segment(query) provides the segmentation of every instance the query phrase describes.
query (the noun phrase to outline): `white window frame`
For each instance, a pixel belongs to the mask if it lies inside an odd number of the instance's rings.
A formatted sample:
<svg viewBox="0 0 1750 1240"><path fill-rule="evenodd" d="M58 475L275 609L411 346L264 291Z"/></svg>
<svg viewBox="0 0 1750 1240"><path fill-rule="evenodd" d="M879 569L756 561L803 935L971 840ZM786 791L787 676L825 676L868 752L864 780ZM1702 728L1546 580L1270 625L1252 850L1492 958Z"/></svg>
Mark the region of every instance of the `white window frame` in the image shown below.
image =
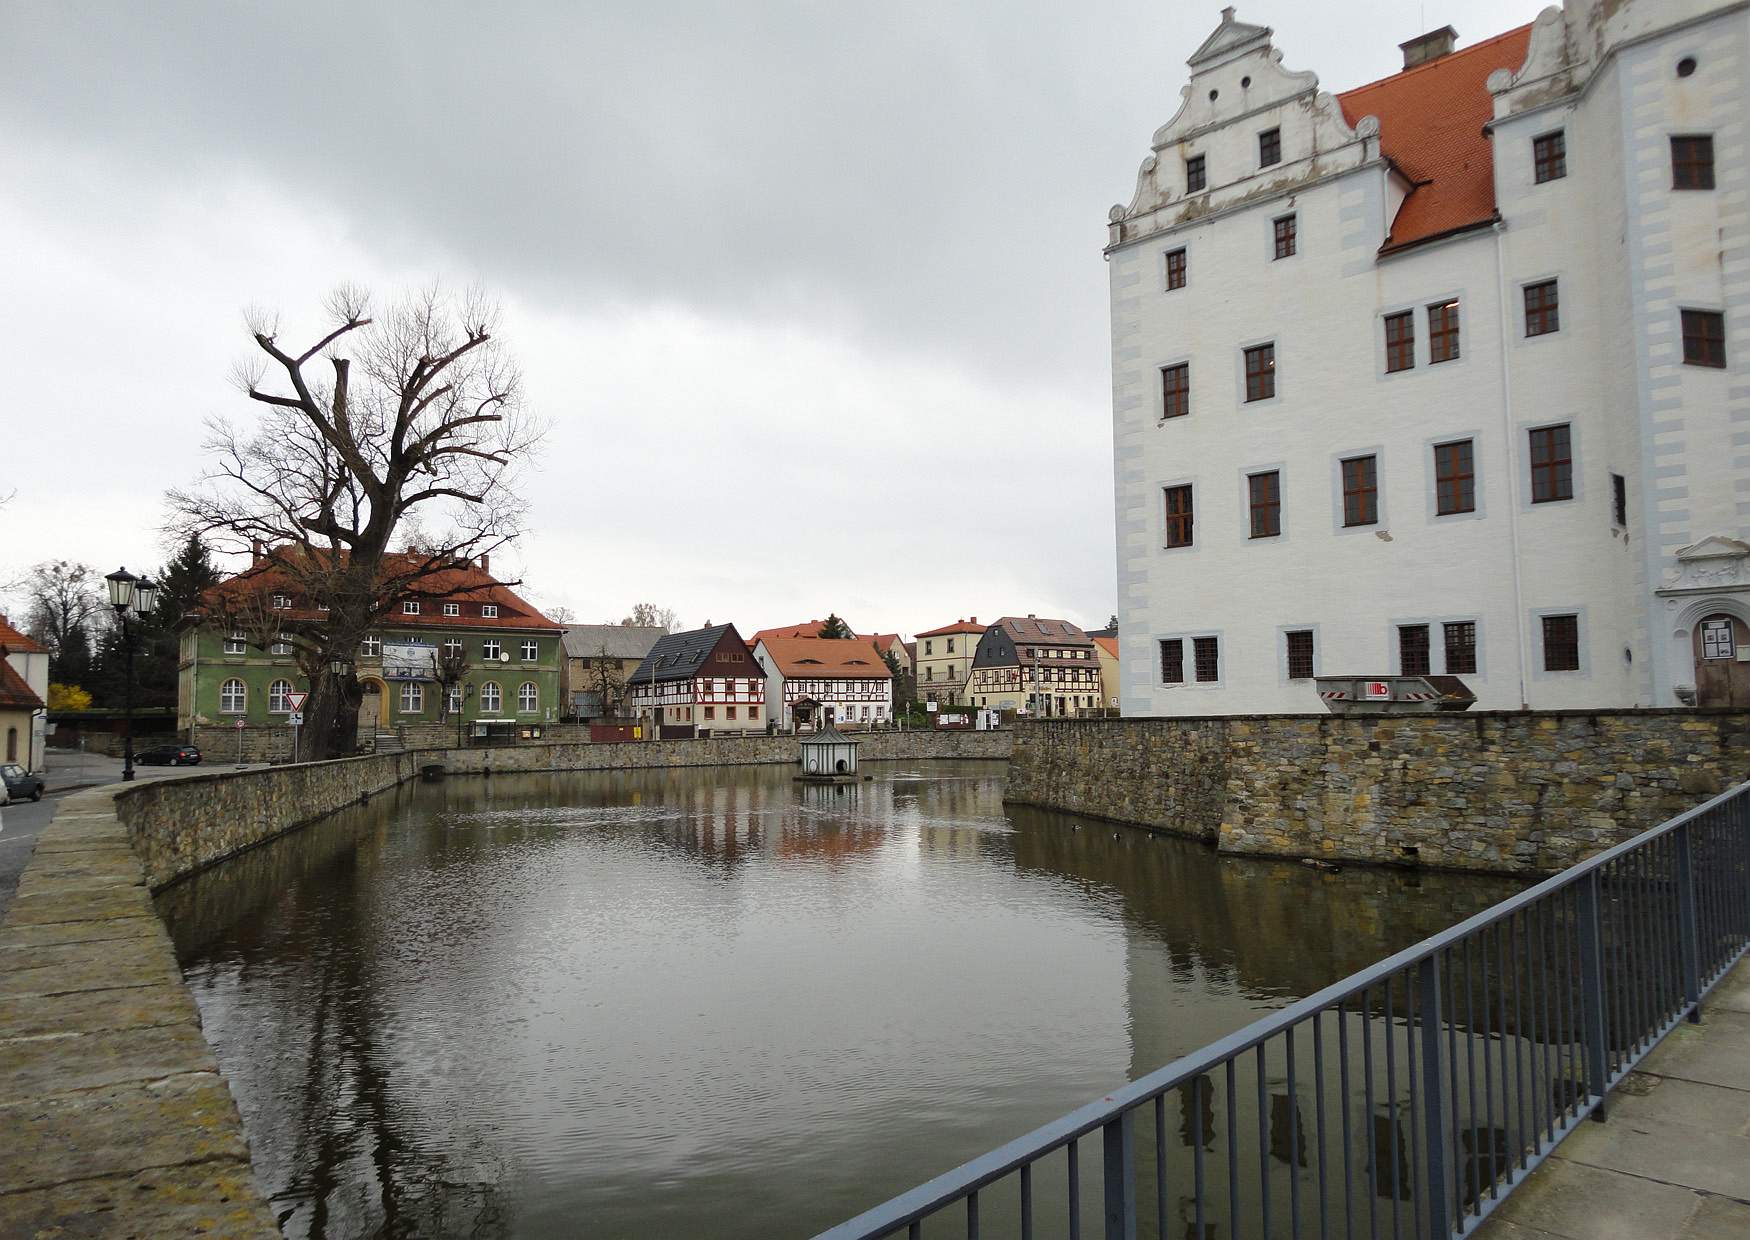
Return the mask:
<svg viewBox="0 0 1750 1240"><path fill-rule="evenodd" d="M502 688L494 681L487 681L480 686L478 695L482 712L492 715L497 715L502 707Z"/></svg>
<svg viewBox="0 0 1750 1240"><path fill-rule="evenodd" d="M518 713L527 714L539 713L539 688L535 681L525 681L518 687Z"/></svg>
<svg viewBox="0 0 1750 1240"><path fill-rule="evenodd" d="M481 614L483 618L497 618L499 613L497 605L491 604L483 604L481 608Z"/></svg>
<svg viewBox="0 0 1750 1240"><path fill-rule="evenodd" d="M399 699L399 709L401 714L417 714L423 712L423 684L418 681L403 681L400 686Z"/></svg>
<svg viewBox="0 0 1750 1240"><path fill-rule="evenodd" d="M269 689L269 700L268 707L269 713L280 714L290 714L291 708L288 698L293 689L291 682L281 678L271 682Z"/></svg>
<svg viewBox="0 0 1750 1240"><path fill-rule="evenodd" d="M421 606L419 600L404 600L402 607L402 614L407 615L417 615L421 614Z"/></svg>
<svg viewBox="0 0 1750 1240"><path fill-rule="evenodd" d="M382 648L382 640L380 636L374 635L367 635L361 641L361 655L368 658L381 656Z"/></svg>
<svg viewBox="0 0 1750 1240"><path fill-rule="evenodd" d="M447 617L460 617L460 604L453 602L446 602L442 604L442 614Z"/></svg>
<svg viewBox="0 0 1750 1240"><path fill-rule="evenodd" d="M502 643L497 639L484 639L482 643L482 658L490 661L498 661L502 653Z"/></svg>
<svg viewBox="0 0 1750 1240"><path fill-rule="evenodd" d="M224 636L222 650L225 655L243 655L247 653L247 639L245 634L241 632L231 632Z"/></svg>
<svg viewBox="0 0 1750 1240"><path fill-rule="evenodd" d="M242 715L247 713L248 686L241 678L229 678L222 683L220 693L220 713L230 715ZM226 704L234 697L236 699L234 704ZM232 691L234 686L238 692L234 695Z"/></svg>
<svg viewBox="0 0 1750 1240"><path fill-rule="evenodd" d="M537 641L528 640L521 643L521 658L525 661L537 661L539 657L539 646Z"/></svg>

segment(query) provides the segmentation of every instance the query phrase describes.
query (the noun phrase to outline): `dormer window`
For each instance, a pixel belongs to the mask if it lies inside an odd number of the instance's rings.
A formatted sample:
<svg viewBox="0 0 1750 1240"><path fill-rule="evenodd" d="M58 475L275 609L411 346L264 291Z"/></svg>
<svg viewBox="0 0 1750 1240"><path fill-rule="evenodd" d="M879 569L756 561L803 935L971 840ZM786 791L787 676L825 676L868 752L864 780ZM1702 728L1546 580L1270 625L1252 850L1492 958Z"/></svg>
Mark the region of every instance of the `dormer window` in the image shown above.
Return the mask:
<svg viewBox="0 0 1750 1240"><path fill-rule="evenodd" d="M1259 134L1259 168L1273 166L1281 161L1280 128L1272 128Z"/></svg>
<svg viewBox="0 0 1750 1240"><path fill-rule="evenodd" d="M420 615L421 606L419 602L415 600L405 600L403 603L403 615Z"/></svg>
<svg viewBox="0 0 1750 1240"><path fill-rule="evenodd" d="M272 596L271 604L272 610L290 610L292 605L291 596L284 594L277 593Z"/></svg>
<svg viewBox="0 0 1750 1240"><path fill-rule="evenodd" d="M1206 164L1204 155L1197 155L1187 158L1185 162L1186 182L1186 192L1190 194L1204 190L1206 185Z"/></svg>
<svg viewBox="0 0 1750 1240"><path fill-rule="evenodd" d="M447 617L459 617L460 613L460 603L442 603L442 614Z"/></svg>
<svg viewBox="0 0 1750 1240"><path fill-rule="evenodd" d="M498 618L498 609L497 605L489 604L483 604L481 608L481 614L483 618Z"/></svg>

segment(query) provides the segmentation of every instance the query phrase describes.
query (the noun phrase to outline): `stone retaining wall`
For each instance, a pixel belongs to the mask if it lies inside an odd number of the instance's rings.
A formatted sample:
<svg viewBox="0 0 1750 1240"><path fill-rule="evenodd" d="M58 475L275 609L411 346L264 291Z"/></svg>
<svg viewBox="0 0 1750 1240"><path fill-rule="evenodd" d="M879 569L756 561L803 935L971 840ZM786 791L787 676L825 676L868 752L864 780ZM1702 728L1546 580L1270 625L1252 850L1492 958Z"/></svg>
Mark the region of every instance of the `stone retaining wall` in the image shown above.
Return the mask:
<svg viewBox="0 0 1750 1240"><path fill-rule="evenodd" d="M1553 873L1750 777L1750 711L1634 710L1616 712L1500 712L1381 717L1318 715L1034 722L1019 727L1005 793L1009 800L1082 813L1210 840L1224 852L1519 873Z"/></svg>

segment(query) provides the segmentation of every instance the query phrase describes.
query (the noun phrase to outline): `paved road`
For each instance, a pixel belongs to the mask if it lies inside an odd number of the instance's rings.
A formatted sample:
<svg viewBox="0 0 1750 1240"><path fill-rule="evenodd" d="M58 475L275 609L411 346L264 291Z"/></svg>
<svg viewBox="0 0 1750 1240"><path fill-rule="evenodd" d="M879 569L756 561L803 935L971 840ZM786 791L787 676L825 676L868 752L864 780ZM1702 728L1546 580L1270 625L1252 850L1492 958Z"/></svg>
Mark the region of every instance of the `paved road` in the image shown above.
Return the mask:
<svg viewBox="0 0 1750 1240"><path fill-rule="evenodd" d="M20 873L34 850L36 838L51 820L60 798L75 787L119 783L122 771L122 760L103 756L50 749L45 774L49 791L41 802L22 802L0 807L0 917L11 904ZM204 770L232 770L234 763L197 768L136 767L136 778L147 780L185 776Z"/></svg>

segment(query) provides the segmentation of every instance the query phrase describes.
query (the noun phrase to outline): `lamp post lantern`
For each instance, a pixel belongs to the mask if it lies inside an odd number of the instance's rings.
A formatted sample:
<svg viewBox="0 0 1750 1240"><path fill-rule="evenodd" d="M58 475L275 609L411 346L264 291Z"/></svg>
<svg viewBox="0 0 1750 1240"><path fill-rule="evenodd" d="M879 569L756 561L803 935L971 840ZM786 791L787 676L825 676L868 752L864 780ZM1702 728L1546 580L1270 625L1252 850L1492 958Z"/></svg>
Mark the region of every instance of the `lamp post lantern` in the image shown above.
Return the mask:
<svg viewBox="0 0 1750 1240"><path fill-rule="evenodd" d="M135 779L132 722L134 706L134 656L139 624L156 608L158 586L147 577L136 577L126 571L125 566L106 576L110 604L120 624L126 663L125 677L124 754L123 782Z"/></svg>

